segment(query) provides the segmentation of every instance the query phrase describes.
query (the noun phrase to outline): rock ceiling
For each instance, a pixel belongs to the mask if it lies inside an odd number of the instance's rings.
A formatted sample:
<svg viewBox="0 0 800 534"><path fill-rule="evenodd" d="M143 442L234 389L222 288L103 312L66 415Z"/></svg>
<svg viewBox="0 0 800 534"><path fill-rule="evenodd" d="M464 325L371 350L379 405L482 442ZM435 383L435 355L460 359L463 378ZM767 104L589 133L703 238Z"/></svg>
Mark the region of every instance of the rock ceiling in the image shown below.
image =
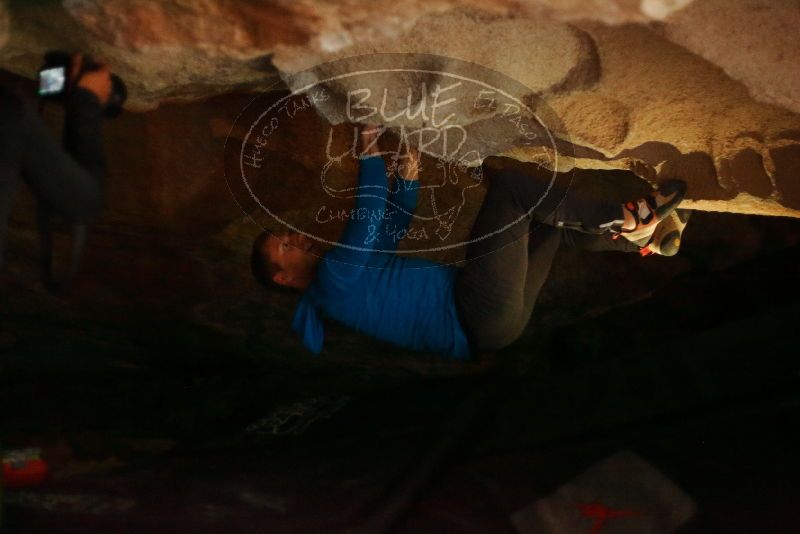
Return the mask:
<svg viewBox="0 0 800 534"><path fill-rule="evenodd" d="M491 68L525 85L558 115L576 148L576 164L582 167L629 168L638 161L648 164L651 181L677 176L690 181L689 207L709 210L799 216L800 210L800 6L796 0L310 0L167 0L158 2L143 0L7 0L0 13L0 67L33 78L44 51L55 48L85 50L108 59L130 86L130 110L152 110L165 102L192 101L232 92L259 91L291 80L291 75L332 59L376 52L428 53L472 62ZM504 152L520 159L528 157L520 147L505 147Z"/></svg>

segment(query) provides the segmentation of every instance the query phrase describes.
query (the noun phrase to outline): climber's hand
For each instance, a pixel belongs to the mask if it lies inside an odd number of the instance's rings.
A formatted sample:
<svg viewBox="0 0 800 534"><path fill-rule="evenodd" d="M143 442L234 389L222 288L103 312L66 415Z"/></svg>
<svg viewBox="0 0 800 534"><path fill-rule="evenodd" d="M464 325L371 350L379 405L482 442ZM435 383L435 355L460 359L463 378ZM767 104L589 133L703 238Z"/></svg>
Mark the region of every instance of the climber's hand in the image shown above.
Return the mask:
<svg viewBox="0 0 800 534"><path fill-rule="evenodd" d="M77 81L76 85L88 90L97 96L101 104L105 105L109 100L112 88L110 65L104 60L98 60L98 68L83 73ZM76 79L80 75L83 59L81 54L74 54L72 60L72 79Z"/></svg>
<svg viewBox="0 0 800 534"><path fill-rule="evenodd" d="M656 169L648 164L639 160L635 160L631 165L631 171L638 176L652 183L657 183L658 174Z"/></svg>
<svg viewBox="0 0 800 534"><path fill-rule="evenodd" d="M401 160L402 162L398 168L398 172L405 180L412 181L418 180L421 166L420 161L420 156L419 152L416 148L409 145L405 156Z"/></svg>
<svg viewBox="0 0 800 534"><path fill-rule="evenodd" d="M359 130L361 141L361 155L380 155L380 150L378 144L378 139L385 129L381 126L377 125L369 125L361 124Z"/></svg>

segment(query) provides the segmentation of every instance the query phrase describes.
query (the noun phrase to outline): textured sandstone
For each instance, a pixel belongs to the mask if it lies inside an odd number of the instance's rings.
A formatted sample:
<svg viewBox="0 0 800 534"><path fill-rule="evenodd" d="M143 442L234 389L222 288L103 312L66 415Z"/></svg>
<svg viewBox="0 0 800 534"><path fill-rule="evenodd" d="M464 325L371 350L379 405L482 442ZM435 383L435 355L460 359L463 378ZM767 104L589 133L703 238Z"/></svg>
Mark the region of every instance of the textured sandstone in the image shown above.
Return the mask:
<svg viewBox="0 0 800 534"><path fill-rule="evenodd" d="M575 143L578 167L626 168L637 159L661 171L651 181L675 177L686 179L690 184L687 206L709 210L788 215L797 215L800 202L787 178L779 185L774 177L787 175L788 158L774 159L771 151L787 145L796 146L793 136L800 126L800 116L785 109L754 100L747 87L712 64L643 26L610 26L582 21L570 27L558 22L534 26L528 19L482 16L471 10L453 12L420 21L407 33L395 39L351 47L349 53L436 51L445 55L479 63L515 76L536 94L543 94L564 123L566 137ZM345 52L323 54L288 46L280 49L274 63L284 72L293 72L343 56ZM506 152L519 159L532 159L518 149ZM509 51L502 54L486 53L487 48ZM342 97L342 87L332 89Z"/></svg>
<svg viewBox="0 0 800 534"><path fill-rule="evenodd" d="M663 27L663 33L667 38L719 66L731 77L745 84L753 97L761 101L777 104L795 112L800 112L800 18L800 4L794 0L749 0L745 2L732 2L728 0L703 0L671 15Z"/></svg>
<svg viewBox="0 0 800 534"><path fill-rule="evenodd" d="M0 1L0 49L2 49L7 43L10 36L10 19L8 13L7 7L3 1Z"/></svg>
<svg viewBox="0 0 800 534"><path fill-rule="evenodd" d="M637 160L658 171L645 177L652 181L678 176L690 181L689 206L698 209L797 216L800 212L797 160L800 141L800 72L796 67L800 54L800 11L795 0L436 0L326 0L232 2L225 0L74 0L30 2L15 0L0 5L0 43L9 36L0 53L1 67L32 78L44 50L55 48L81 49L107 57L131 87L130 109L148 109L167 101L200 99L224 93L259 90L280 85L290 75L323 61L366 52L424 52L472 61L499 71L543 96L564 122L563 136L574 142L578 167L629 168ZM494 122L462 116L487 139L502 137ZM486 147L524 160L535 156L518 147L487 143ZM220 132L229 127L232 117L215 117ZM331 123L343 120L321 109Z"/></svg>

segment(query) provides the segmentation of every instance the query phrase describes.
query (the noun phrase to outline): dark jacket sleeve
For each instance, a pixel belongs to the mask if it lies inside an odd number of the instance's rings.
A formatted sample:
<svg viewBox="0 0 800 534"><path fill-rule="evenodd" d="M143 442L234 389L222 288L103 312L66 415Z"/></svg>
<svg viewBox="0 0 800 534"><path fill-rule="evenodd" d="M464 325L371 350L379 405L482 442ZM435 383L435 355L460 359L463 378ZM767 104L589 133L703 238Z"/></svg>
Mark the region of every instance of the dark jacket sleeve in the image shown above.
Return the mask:
<svg viewBox="0 0 800 534"><path fill-rule="evenodd" d="M59 144L35 109L25 102L22 126L21 169L23 176L39 199L48 204L51 209L78 222L85 222L97 215L102 205L102 180L105 173L105 153L101 144L100 127L102 107L96 96L88 90L78 88L67 97L66 106L63 149Z"/></svg>
<svg viewBox="0 0 800 534"><path fill-rule="evenodd" d="M82 88L75 91L69 96L66 107L64 131L64 147L84 169L93 175L98 182L103 179L106 171L106 158L102 143L101 132L102 107L96 95Z"/></svg>

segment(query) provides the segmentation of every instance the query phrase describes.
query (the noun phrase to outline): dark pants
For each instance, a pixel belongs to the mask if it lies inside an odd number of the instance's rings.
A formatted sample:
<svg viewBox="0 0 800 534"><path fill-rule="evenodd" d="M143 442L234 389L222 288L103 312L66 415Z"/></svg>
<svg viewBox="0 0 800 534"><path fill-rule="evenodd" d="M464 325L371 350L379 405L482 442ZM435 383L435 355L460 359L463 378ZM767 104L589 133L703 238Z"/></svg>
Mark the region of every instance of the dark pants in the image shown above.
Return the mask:
<svg viewBox="0 0 800 534"><path fill-rule="evenodd" d="M621 205L626 194L603 179L603 171L580 171L568 174L557 174L532 164L521 164L503 159L500 171L484 164L488 191L473 227L465 261L456 281L455 297L460 319L473 352L495 350L511 343L521 335L528 321L539 293L547 277L560 242L590 250L618 250L635 253L640 247L623 238L612 240L606 224L622 218ZM628 201L638 195L634 177L633 187L627 187Z"/></svg>
<svg viewBox="0 0 800 534"><path fill-rule="evenodd" d="M12 199L20 177L28 184L39 202L40 209L59 215L72 222L85 223L97 215L102 205L102 180L105 170L105 156L100 137L101 106L96 97L85 89L76 89L66 98L63 148L48 129L42 119L31 104L10 91L0 88L0 267L3 263L3 248Z"/></svg>

